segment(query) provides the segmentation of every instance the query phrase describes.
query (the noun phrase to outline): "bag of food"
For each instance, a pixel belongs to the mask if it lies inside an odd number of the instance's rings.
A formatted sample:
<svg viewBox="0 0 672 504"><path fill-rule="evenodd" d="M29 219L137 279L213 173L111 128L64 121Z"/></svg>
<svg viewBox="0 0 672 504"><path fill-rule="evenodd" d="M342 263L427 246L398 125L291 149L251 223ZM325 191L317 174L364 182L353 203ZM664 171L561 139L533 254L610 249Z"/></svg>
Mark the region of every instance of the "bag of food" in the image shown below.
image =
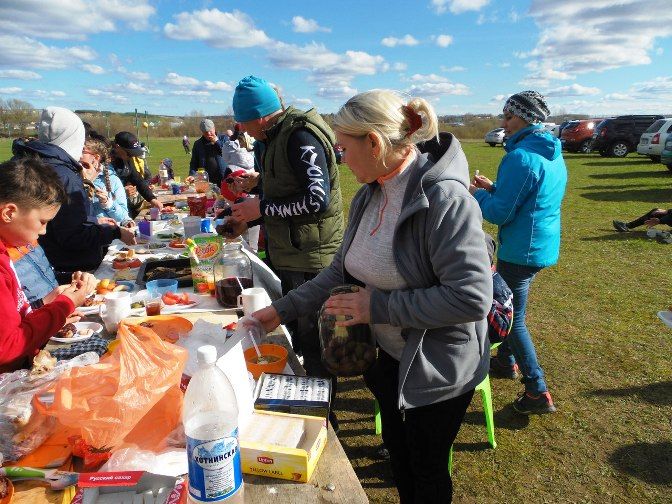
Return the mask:
<svg viewBox="0 0 672 504"><path fill-rule="evenodd" d="M126 443L132 443L143 449L156 449L180 421L182 402L180 380L187 357L187 351L164 341L150 329L139 325L128 326L121 323L118 332L119 345L115 351L97 364L73 370L56 381L53 405L40 407L44 413L57 418L65 426L78 427L86 444L96 448L114 448Z"/></svg>
<svg viewBox="0 0 672 504"><path fill-rule="evenodd" d="M203 233L194 235L191 239L196 243L195 251L198 261L190 256L194 292L199 293L214 293L215 286L214 281L214 266L222 250L222 237L216 234Z"/></svg>

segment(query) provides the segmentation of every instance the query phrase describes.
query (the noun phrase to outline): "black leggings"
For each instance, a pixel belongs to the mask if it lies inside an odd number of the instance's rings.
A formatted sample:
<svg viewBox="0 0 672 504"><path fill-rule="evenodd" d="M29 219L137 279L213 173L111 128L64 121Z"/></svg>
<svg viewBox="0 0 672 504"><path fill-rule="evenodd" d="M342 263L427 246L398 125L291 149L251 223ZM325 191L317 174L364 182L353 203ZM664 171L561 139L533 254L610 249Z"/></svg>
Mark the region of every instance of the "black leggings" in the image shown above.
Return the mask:
<svg viewBox="0 0 672 504"><path fill-rule="evenodd" d="M457 397L430 405L405 410L405 419L398 408L398 381L399 363L380 348L378 357L371 369L364 376L365 382L378 401L380 409L382 425L382 438L389 452L393 475L400 497L401 504L420 503L424 504L447 503L452 502L452 482L448 469L449 452L464 418L466 410L474 394L474 389Z"/></svg>
<svg viewBox="0 0 672 504"><path fill-rule="evenodd" d="M660 215L654 215L662 209L654 208L642 216L626 224L629 229L632 229L644 225L646 221L650 219L655 217L660 219L662 224L666 224L672 226L672 209L667 210L663 210L664 213Z"/></svg>

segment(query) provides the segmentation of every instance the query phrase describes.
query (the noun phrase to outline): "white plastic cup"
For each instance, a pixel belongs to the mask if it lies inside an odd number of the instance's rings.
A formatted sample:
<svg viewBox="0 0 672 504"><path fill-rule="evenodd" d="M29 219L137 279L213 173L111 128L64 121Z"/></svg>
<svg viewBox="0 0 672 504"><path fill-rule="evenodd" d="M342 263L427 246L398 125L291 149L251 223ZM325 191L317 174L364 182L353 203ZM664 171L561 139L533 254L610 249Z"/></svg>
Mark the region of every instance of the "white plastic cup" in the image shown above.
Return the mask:
<svg viewBox="0 0 672 504"><path fill-rule="evenodd" d="M270 299L264 288L258 287L244 289L238 297L237 303L238 307L242 307L244 314L249 315L256 311L261 309L270 305Z"/></svg>

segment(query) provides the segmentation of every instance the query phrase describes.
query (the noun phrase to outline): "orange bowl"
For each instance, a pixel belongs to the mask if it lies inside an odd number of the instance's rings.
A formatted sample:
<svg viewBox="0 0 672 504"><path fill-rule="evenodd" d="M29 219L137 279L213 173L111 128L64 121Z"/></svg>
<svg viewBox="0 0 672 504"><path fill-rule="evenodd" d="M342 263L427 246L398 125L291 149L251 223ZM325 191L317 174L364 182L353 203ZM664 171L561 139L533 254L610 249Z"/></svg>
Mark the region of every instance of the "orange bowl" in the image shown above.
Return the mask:
<svg viewBox="0 0 672 504"><path fill-rule="evenodd" d="M262 372L271 373L279 373L283 371L287 362L288 352L283 346L272 344L260 344L259 349L262 357L274 357L278 359L272 362L264 363L257 363L257 354L254 346L244 351L244 355L248 371L251 372L255 380L258 379Z"/></svg>

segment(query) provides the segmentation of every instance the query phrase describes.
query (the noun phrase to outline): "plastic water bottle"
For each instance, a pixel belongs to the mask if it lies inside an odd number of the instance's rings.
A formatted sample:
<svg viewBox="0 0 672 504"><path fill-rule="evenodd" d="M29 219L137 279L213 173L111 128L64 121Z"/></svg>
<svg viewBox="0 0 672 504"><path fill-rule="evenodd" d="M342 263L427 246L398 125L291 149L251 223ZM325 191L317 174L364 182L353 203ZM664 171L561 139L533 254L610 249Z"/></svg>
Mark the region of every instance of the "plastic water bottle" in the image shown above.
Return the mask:
<svg viewBox="0 0 672 504"><path fill-rule="evenodd" d="M207 345L198 348L197 354L198 370L191 379L184 397L183 420L187 443L187 451L189 470L189 501L196 503L243 503L243 487L237 423L238 411L235 393L226 375L216 366L217 352L215 346Z"/></svg>

